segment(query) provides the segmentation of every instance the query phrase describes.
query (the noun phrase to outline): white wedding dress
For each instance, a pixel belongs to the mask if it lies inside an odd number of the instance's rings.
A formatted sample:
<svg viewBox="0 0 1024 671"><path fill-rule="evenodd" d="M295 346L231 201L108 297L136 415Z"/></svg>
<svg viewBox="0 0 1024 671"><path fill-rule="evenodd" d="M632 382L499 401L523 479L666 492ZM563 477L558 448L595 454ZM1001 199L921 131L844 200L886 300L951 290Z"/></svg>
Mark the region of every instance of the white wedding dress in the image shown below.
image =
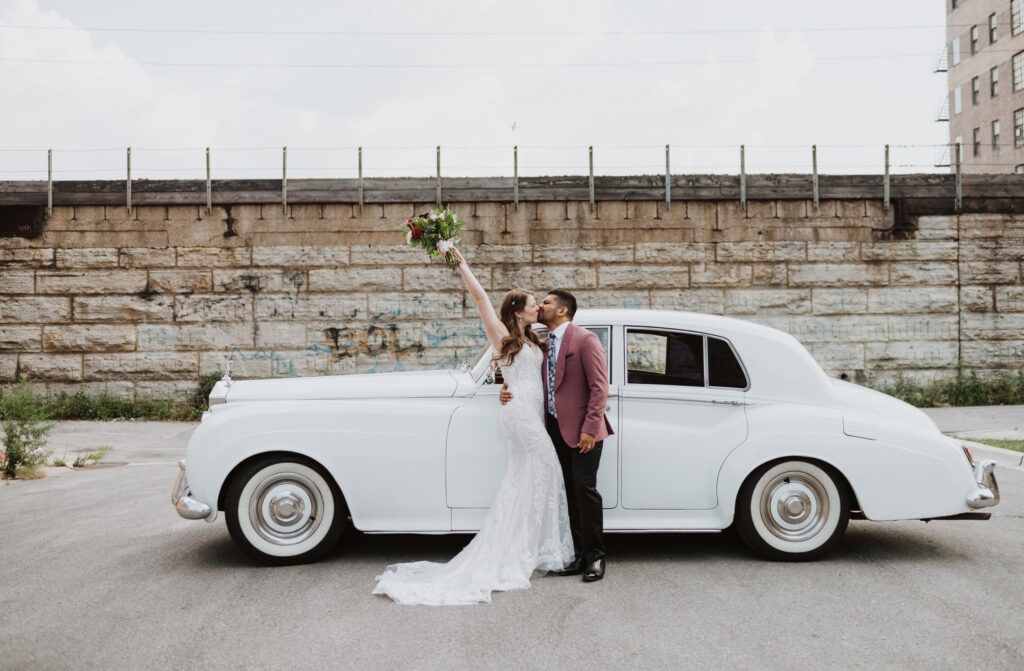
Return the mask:
<svg viewBox="0 0 1024 671"><path fill-rule="evenodd" d="M512 365L501 366L513 398L509 403L500 407L499 422L507 448L508 466L496 497L478 533L462 551L447 563L419 562L391 565L379 576L373 593L387 595L398 603L408 605L465 605L491 601L491 592L529 588L533 571L560 570L574 559L563 477L555 449L544 427L544 398L542 378L543 353L525 344Z"/></svg>

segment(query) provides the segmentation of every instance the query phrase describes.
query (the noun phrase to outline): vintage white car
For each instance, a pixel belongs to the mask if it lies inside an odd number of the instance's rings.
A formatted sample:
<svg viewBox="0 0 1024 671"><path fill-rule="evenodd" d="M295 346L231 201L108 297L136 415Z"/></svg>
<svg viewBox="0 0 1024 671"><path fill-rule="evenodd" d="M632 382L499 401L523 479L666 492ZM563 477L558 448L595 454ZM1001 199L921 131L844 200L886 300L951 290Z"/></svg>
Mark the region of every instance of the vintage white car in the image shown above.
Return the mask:
<svg viewBox="0 0 1024 671"><path fill-rule="evenodd" d="M605 506L604 525L608 532L725 530L733 525L753 550L770 559L803 560L818 557L836 544L850 520L987 519L999 498L992 460L975 464L967 445L942 435L925 413L892 397L828 376L795 337L748 321L694 313L640 310L580 310L574 322L598 334L608 356L611 383L606 411L616 433L604 443L598 482ZM224 510L231 536L251 557L279 566L322 558L340 539L349 521L362 532L445 534L477 531L499 486L507 458L497 422L499 385L489 371L489 349L471 366L450 370L246 381L221 380L210 393L210 407L190 441L171 500L182 517L212 521Z"/></svg>

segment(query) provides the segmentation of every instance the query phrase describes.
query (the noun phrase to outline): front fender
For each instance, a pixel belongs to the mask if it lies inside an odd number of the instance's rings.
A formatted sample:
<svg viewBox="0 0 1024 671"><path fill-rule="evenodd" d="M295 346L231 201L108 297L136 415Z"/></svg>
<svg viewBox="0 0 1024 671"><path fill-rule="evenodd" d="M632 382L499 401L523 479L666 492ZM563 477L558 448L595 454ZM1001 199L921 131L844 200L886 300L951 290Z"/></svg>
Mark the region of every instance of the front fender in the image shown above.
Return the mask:
<svg viewBox="0 0 1024 671"><path fill-rule="evenodd" d="M256 402L215 406L190 438L186 460L193 497L215 508L227 478L236 466L251 457L270 452L286 452L302 455L322 465L342 489L356 528L368 530L450 531L450 515L444 498L444 447L449 418L460 401L456 399L390 399L386 401L368 400Z"/></svg>

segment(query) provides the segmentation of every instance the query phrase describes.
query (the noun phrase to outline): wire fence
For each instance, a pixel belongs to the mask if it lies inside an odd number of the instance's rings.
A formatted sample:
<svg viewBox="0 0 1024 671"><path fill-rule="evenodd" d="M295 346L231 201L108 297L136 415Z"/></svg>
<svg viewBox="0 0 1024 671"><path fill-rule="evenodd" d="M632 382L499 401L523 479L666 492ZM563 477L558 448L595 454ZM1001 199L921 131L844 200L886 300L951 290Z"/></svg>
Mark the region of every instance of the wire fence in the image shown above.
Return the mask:
<svg viewBox="0 0 1024 671"><path fill-rule="evenodd" d="M768 144L756 145L670 144L666 145L435 146L138 147L0 148L0 181L125 179L129 172L132 179L233 179L402 177L518 177L595 174L601 176L685 174L787 173L858 174L949 172L953 154L950 144L904 144L878 145L856 144L814 145ZM969 152L971 166L1013 166L1013 143L984 143L975 157L973 145L961 148L964 162Z"/></svg>

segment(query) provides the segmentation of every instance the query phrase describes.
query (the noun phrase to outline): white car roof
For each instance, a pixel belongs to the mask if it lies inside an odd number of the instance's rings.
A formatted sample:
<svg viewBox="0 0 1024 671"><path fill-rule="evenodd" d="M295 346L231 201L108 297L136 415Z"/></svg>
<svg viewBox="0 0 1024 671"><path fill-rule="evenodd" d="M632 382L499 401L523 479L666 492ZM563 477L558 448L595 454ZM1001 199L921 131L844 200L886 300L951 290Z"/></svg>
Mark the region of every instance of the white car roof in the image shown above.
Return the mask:
<svg viewBox="0 0 1024 671"><path fill-rule="evenodd" d="M750 393L827 405L834 394L833 387L827 375L806 349L796 338L780 330L749 321L709 314L666 310L632 309L579 309L573 321L580 326L608 324L685 330L719 336L731 342L750 377Z"/></svg>
<svg viewBox="0 0 1024 671"><path fill-rule="evenodd" d="M703 313L666 310L636 309L579 309L574 319L576 325L617 324L639 326L674 328L718 334L728 338L730 334L739 333L780 340L798 342L791 335L777 329L745 320Z"/></svg>

